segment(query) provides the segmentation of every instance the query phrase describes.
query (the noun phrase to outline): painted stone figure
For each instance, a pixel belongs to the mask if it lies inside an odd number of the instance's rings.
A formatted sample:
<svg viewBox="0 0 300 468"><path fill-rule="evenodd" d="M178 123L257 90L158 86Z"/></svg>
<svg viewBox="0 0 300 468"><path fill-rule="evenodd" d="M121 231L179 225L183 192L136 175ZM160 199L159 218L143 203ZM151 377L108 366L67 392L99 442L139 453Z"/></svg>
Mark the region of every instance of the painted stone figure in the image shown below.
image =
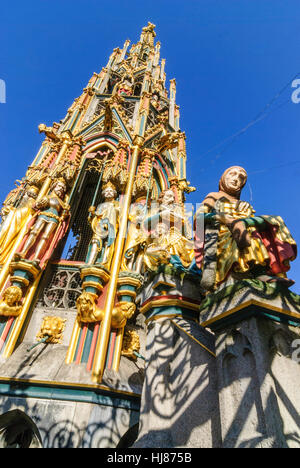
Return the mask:
<svg viewBox="0 0 300 468"><path fill-rule="evenodd" d="M109 181L104 187L102 191L104 202L99 204L97 208L91 206L89 210L92 215L91 226L92 226L93 234L88 253L86 263L90 265L93 264L100 264L105 268L109 269L113 255L114 243L117 235L119 222L119 204L117 200L117 192L115 186Z"/></svg>
<svg viewBox="0 0 300 468"><path fill-rule="evenodd" d="M5 205L2 209L2 216L4 220L1 227L0 236L0 264L4 264L8 258L15 244L17 236L27 221L29 214L33 213L33 206L37 197L39 190L36 186L29 186L26 190L18 206L16 207L12 205Z"/></svg>
<svg viewBox="0 0 300 468"><path fill-rule="evenodd" d="M154 204L154 208L152 207L149 213L145 222L149 230L153 230L158 222L162 222L168 225L169 227L174 226L181 231L182 231L186 221L182 213L182 208L176 202L174 193L172 189L167 189L162 191L158 199L158 205Z"/></svg>
<svg viewBox="0 0 300 468"><path fill-rule="evenodd" d="M17 253L17 257L20 257L26 259L30 250L34 248L33 260L39 262L48 248L60 223L65 220L69 213L69 206L64 201L67 188L64 179L56 179L49 194L35 203L34 207L38 212L34 223L30 228L29 234L20 252Z"/></svg>
<svg viewBox="0 0 300 468"><path fill-rule="evenodd" d="M151 103L159 112L161 109L160 96L158 91L154 91L151 98Z"/></svg>
<svg viewBox="0 0 300 468"><path fill-rule="evenodd" d="M116 85L116 91L118 95L123 96L131 96L133 92L133 77L129 75L126 75L122 80L121 82Z"/></svg>
<svg viewBox="0 0 300 468"><path fill-rule="evenodd" d="M144 261L146 268L151 271L155 271L160 264L172 264L181 269L188 269L191 265L194 258L193 243L183 236L175 226L169 228L169 226L163 222L159 222L156 227L151 237L152 242L148 246L145 252Z"/></svg>
<svg viewBox="0 0 300 468"><path fill-rule="evenodd" d="M160 264L171 264L183 271L187 271L194 266L194 252L192 242L187 238L188 228L188 221L185 217L181 206L176 201L174 193L172 189L167 189L160 194L157 205L148 214L144 222L145 229L150 232L147 242L147 247L145 253L144 263L147 270L156 270Z"/></svg>
<svg viewBox="0 0 300 468"><path fill-rule="evenodd" d="M255 216L255 211L249 203L240 200L241 192L247 180L247 173L242 167L234 166L226 170L219 181L219 192L208 193L196 215L196 244L195 253L197 266L203 269L202 288L209 290L213 289L230 276L236 279L255 278L270 282L279 281L289 287L294 282L286 278L286 273L289 269L289 262L295 259L297 252L296 244L284 222L280 216Z"/></svg>
<svg viewBox="0 0 300 468"><path fill-rule="evenodd" d="M132 271L141 272L143 261L144 252L147 241L148 236L143 226L143 222L145 217L145 209L143 204L136 203L133 207L130 213L129 218L130 222L125 246L124 255L121 267L121 271Z"/></svg>

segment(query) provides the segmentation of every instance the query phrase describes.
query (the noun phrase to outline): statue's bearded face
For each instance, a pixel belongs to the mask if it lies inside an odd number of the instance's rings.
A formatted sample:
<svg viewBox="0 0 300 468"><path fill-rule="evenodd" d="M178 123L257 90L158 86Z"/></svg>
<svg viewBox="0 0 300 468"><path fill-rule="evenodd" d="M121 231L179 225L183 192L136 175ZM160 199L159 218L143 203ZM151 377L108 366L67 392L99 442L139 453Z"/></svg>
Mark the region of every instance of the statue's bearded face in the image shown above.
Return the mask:
<svg viewBox="0 0 300 468"><path fill-rule="evenodd" d="M156 237L158 238L162 236L167 234L168 230L168 227L163 223L158 223L154 232L154 237Z"/></svg>
<svg viewBox="0 0 300 468"><path fill-rule="evenodd" d="M108 187L104 189L103 192L102 192L105 199L114 199L116 197L116 193L114 189L112 187Z"/></svg>
<svg viewBox="0 0 300 468"><path fill-rule="evenodd" d="M38 194L38 190L33 188L29 188L27 192L27 196L30 198L36 199Z"/></svg>
<svg viewBox="0 0 300 468"><path fill-rule="evenodd" d="M62 182L58 182L55 187L54 190L54 191L61 199L64 195L66 190L66 187Z"/></svg>
<svg viewBox="0 0 300 468"><path fill-rule="evenodd" d="M174 194L172 190L168 190L164 193L163 200L163 204L170 205L168 204L174 203L175 199L175 198Z"/></svg>

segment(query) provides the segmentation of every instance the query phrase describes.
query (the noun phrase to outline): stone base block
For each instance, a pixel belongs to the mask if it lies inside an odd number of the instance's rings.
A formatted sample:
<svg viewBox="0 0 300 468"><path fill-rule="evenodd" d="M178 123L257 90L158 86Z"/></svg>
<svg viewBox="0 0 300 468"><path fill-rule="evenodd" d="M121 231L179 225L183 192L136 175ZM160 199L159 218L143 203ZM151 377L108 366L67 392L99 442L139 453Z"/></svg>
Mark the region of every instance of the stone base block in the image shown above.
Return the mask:
<svg viewBox="0 0 300 468"><path fill-rule="evenodd" d="M300 326L300 297L278 283L270 284L255 280L243 280L223 287L207 297L200 306L200 316L199 320L201 325L216 331L250 317L256 316L265 317L282 323L286 323L293 326Z"/></svg>

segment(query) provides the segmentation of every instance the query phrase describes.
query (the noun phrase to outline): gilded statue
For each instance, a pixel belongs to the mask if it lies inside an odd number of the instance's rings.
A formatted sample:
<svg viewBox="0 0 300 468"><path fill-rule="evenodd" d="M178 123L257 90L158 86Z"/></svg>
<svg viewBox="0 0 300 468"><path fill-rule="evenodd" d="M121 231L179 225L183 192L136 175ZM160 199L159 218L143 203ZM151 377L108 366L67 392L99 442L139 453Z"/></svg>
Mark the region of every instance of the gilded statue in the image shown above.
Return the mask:
<svg viewBox="0 0 300 468"><path fill-rule="evenodd" d="M7 195L3 204L0 214L1 214L2 221L2 225L8 213L7 207L11 206L11 207L16 205L21 193L24 189L23 190L21 186L17 186L11 190Z"/></svg>
<svg viewBox="0 0 300 468"><path fill-rule="evenodd" d="M113 93L114 94L116 93L121 96L131 96L133 93L133 85L134 83L132 75L127 75L129 74L125 75L121 81L122 82L117 83L117 84Z"/></svg>
<svg viewBox="0 0 300 468"><path fill-rule="evenodd" d="M210 193L205 198L196 215L196 246L195 253L197 266L203 269L202 288L209 290L213 289L230 277L239 279L246 278L255 278L268 282L280 282L288 287L294 282L286 278L286 273L289 269L289 262L295 259L297 252L296 244L284 222L280 216L256 216L253 207L247 202L240 200L241 192L247 181L247 174L244 168L237 166L226 169L219 182L219 191ZM200 229L202 221L205 229Z"/></svg>
<svg viewBox="0 0 300 468"><path fill-rule="evenodd" d="M157 203L159 204L153 203L151 207L150 213L147 214L147 218L144 223L147 227L147 229L152 231L155 227L158 222L162 222L170 226L174 226L181 231L185 227L186 221L185 217L183 215L183 211L181 206L176 202L175 195L172 189L166 189L160 193Z"/></svg>
<svg viewBox="0 0 300 468"><path fill-rule="evenodd" d="M163 222L158 222L155 228L151 235L151 241L148 245L145 252L144 259L145 266L147 270L154 271L162 264L171 264L184 271L187 271L193 264L194 257L193 242L183 236L179 230L175 226L171 227Z"/></svg>
<svg viewBox="0 0 300 468"><path fill-rule="evenodd" d="M101 309L97 309L95 299L95 295L85 291L78 297L76 302L77 312L77 321L85 323L91 323L103 320L103 312Z"/></svg>
<svg viewBox="0 0 300 468"><path fill-rule="evenodd" d="M142 268L144 252L146 245L148 237L147 233L144 228L143 223L145 216L145 208L143 204L137 203L132 206L129 216L129 226L126 241L125 247L125 251L121 267L121 271L135 271L140 273Z"/></svg>
<svg viewBox="0 0 300 468"><path fill-rule="evenodd" d="M17 286L10 286L3 292L3 297L0 303L0 316L18 316L20 313L22 308L21 303L22 296L23 296L21 288Z"/></svg>
<svg viewBox="0 0 300 468"><path fill-rule="evenodd" d="M124 335L122 347L122 356L123 356L136 360L138 355L134 353L139 353L140 349L140 341L138 333L134 330L126 330L125 334Z"/></svg>
<svg viewBox="0 0 300 468"><path fill-rule="evenodd" d="M134 314L136 309L136 305L133 302L121 301L117 303L113 309L112 314L112 328L124 328L127 322L127 320L131 318Z"/></svg>
<svg viewBox="0 0 300 468"><path fill-rule="evenodd" d="M34 213L33 207L38 194L39 190L36 186L28 186L25 190L25 192L18 206L10 205L8 204L3 206L2 211L3 222L1 226L0 235L0 264L4 264L12 251L17 237L20 232L26 223L30 214Z"/></svg>
<svg viewBox="0 0 300 468"><path fill-rule="evenodd" d="M60 222L65 220L69 213L69 206L63 201L67 190L66 182L62 178L55 181L49 194L37 201L33 207L38 212L33 225L30 229L29 234L21 250L17 255L17 257L26 258L31 248L35 247L34 254L34 261L39 262L51 242Z"/></svg>
<svg viewBox="0 0 300 468"><path fill-rule="evenodd" d="M91 222L93 233L92 239L89 248L86 263L90 265L93 264L100 264L105 268L109 269L114 251L114 243L117 235L119 222L119 204L117 200L117 192L115 186L109 181L103 188L102 192L103 202L98 205L97 209L94 207L90 207L89 211L92 215Z"/></svg>
<svg viewBox="0 0 300 468"><path fill-rule="evenodd" d="M150 232L144 257L144 262L146 269L153 271L157 269L160 264L171 264L183 271L189 271L194 265L194 254L193 243L187 238L186 233L188 230L188 221L185 217L182 207L176 202L174 193L172 189L167 189L161 193L158 199L158 205L151 210L144 222L144 226Z"/></svg>
<svg viewBox="0 0 300 468"><path fill-rule="evenodd" d="M156 110L160 111L162 108L161 102L160 99L160 92L155 90L152 94L151 99L151 103Z"/></svg>
<svg viewBox="0 0 300 468"><path fill-rule="evenodd" d="M78 298L76 302L77 310L77 321L84 323L88 323L99 322L103 320L104 316L104 310L97 307L95 299L95 295L88 292L84 291ZM112 320L111 324L112 328L121 328L125 327L128 319L132 317L136 309L136 305L132 302L120 301L114 306L112 313Z"/></svg>

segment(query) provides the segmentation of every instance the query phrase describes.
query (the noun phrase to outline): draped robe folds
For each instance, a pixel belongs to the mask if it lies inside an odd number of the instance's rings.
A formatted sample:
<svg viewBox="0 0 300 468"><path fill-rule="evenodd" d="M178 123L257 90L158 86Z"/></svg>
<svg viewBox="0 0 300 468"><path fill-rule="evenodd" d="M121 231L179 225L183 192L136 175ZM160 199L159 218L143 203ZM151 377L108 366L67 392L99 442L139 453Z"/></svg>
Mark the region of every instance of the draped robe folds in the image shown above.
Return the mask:
<svg viewBox="0 0 300 468"><path fill-rule="evenodd" d="M122 271L128 271L128 266L127 262L133 258L137 251L140 255L144 255L142 246L146 243L147 239L147 235L143 228L140 224L138 225L133 221L131 221L129 227L128 233L125 246L125 251L124 249L125 254L122 261L121 268Z"/></svg>
<svg viewBox="0 0 300 468"><path fill-rule="evenodd" d="M11 207L9 212L6 217L1 227L0 234L0 264L4 264L7 260L15 244L17 236L25 224L31 211L32 207L36 200L32 200L32 202L27 202L29 203L24 206L17 208Z"/></svg>
<svg viewBox="0 0 300 468"><path fill-rule="evenodd" d="M148 269L153 271L156 270L160 263L169 263L169 259L164 257L166 252L171 256L178 258L184 268L188 268L193 261L194 257L193 243L183 236L181 234L175 227L172 227L166 235L164 235L157 239L154 239L153 243L149 245L145 253L144 260L145 264Z"/></svg>
<svg viewBox="0 0 300 468"><path fill-rule="evenodd" d="M113 245L117 235L118 230L119 218L119 203L116 201L110 201L108 202L104 202L99 205L92 221L93 236L92 239L98 243L99 253L104 249L104 254L102 255L101 264L109 269L113 254Z"/></svg>
<svg viewBox="0 0 300 468"><path fill-rule="evenodd" d="M31 218L26 227L26 232L18 248L16 253L21 253L26 243L28 238L31 234L31 230L38 221L39 219L43 219L47 221L47 223L54 223L56 227L55 228L48 240L48 244L42 252L39 265L42 269L43 268L52 255L57 246L59 241L65 236L70 222L70 212L67 216L59 217L61 211L65 209L65 205L60 198L52 194L43 198L41 202L42 202L43 207ZM42 233L39 234L29 249L26 255L26 259L30 261L34 259L38 243L42 237Z"/></svg>
<svg viewBox="0 0 300 468"><path fill-rule="evenodd" d="M250 246L240 250L229 229L226 225L221 224L216 227L217 233L216 258L216 284L220 283L225 280L228 275L231 271L238 273L246 273L255 266L259 265L264 267L267 273L273 276L284 273L289 270L289 262L295 259L297 254L297 246L288 229L280 216L260 216L264 221L268 229L260 230L253 226L246 227L250 238ZM248 210L243 212L239 211L237 202L226 201L222 202L218 201L218 211L237 219L245 219L254 217L254 211L250 205ZM202 268L205 252L204 232L200 233L196 239L195 250L196 263L198 268ZM206 206L201 210L205 220L205 213L214 213L214 210Z"/></svg>

